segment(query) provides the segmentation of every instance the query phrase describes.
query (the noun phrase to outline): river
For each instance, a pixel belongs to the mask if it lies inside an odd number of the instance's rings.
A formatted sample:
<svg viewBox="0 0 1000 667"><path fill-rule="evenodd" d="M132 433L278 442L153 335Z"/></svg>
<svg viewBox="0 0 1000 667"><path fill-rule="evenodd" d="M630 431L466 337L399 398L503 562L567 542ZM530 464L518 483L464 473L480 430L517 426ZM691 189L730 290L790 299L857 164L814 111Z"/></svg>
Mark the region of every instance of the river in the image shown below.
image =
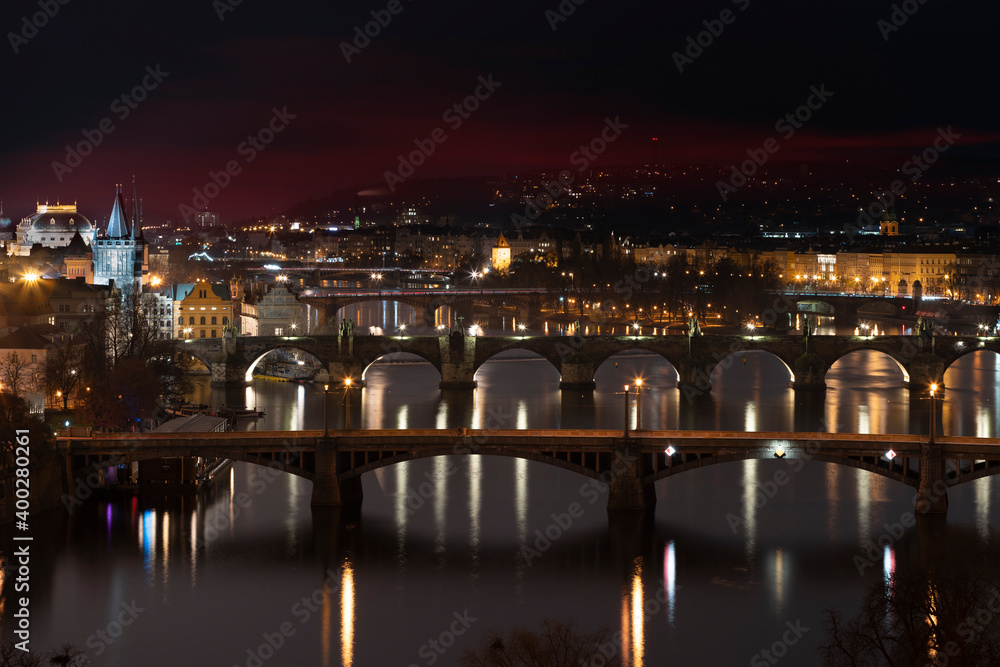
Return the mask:
<svg viewBox="0 0 1000 667"><path fill-rule="evenodd" d="M656 513L644 522L611 517L604 510L605 495L582 477L542 464L503 458L470 456L417 460L364 475L364 501L359 513L311 510L311 482L238 462L213 489L198 495L91 501L71 513L61 508L33 517L32 641L39 649L69 642L83 646L96 665L255 665L390 666L457 665L462 651L478 647L487 629L534 628L546 617L623 635L609 664L747 665L781 638L791 624L799 630L785 664L818 665L817 647L824 639L823 610L836 604L852 617L866 589L914 554L912 530L858 571L855 557L912 507L913 489L881 477L827 463L754 460L706 467L658 482ZM783 364L763 353L747 352L718 367L710 396L690 403L675 386L676 372L659 357L644 352L616 356L597 369L595 392L559 391L557 372L549 363L510 352L483 365L475 391L440 391L431 365L404 359L372 365L352 403L354 424L367 428L477 428L492 420L512 429L622 427L622 385L643 377L643 428L927 433L927 401L911 398L894 363L880 353L854 352L830 369L826 393L796 397ZM948 370L939 426L947 434L997 437L1000 420L1000 366L992 353L976 352ZM239 402L265 410L267 416L245 428L298 430L323 428L323 386L260 381L238 390L211 390L204 377L191 398L218 405ZM982 534L1000 525L996 477L951 488L948 526L969 525ZM3 635L12 636L14 595L10 574L3 585ZM331 429L343 425L342 395L333 394L328 405ZM787 483L772 485L779 470L788 475ZM3 527L3 545L12 545L10 527Z"/></svg>

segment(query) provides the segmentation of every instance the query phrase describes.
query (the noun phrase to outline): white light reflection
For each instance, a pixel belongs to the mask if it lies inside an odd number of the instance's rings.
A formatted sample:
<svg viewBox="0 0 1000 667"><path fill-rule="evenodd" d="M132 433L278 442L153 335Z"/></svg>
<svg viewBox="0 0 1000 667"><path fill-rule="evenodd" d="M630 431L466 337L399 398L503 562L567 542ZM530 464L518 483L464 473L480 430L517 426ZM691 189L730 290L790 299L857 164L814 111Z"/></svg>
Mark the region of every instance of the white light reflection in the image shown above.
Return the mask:
<svg viewBox="0 0 1000 667"><path fill-rule="evenodd" d="M167 603L167 597L169 577L170 536L170 513L165 511L161 528L162 551L161 558L161 562L162 570L164 602Z"/></svg>
<svg viewBox="0 0 1000 667"><path fill-rule="evenodd" d="M859 434L870 434L871 430L869 406L867 405L858 405L858 424L857 426Z"/></svg>
<svg viewBox="0 0 1000 667"><path fill-rule="evenodd" d="M858 513L857 518L859 533L859 542L863 544L869 539L871 528L871 505L872 499L871 494L870 479L871 475L864 475L860 474L855 476L858 508Z"/></svg>
<svg viewBox="0 0 1000 667"><path fill-rule="evenodd" d="M747 432L757 432L757 407L756 402L752 401L746 402L745 411L745 425L744 430Z"/></svg>
<svg viewBox="0 0 1000 667"><path fill-rule="evenodd" d="M404 568L406 560L405 545L407 522L407 508L406 503L409 463L404 462L393 467L396 477L395 514L395 519L397 539L397 561L401 572Z"/></svg>
<svg viewBox="0 0 1000 667"><path fill-rule="evenodd" d="M288 486L287 500L288 506L285 521L284 521L287 532L286 549L286 554L293 555L298 552L298 538L297 531L300 506L298 499L298 495L300 485L304 479L296 475L286 475Z"/></svg>
<svg viewBox="0 0 1000 667"><path fill-rule="evenodd" d="M515 494L514 499L518 545L523 548L527 544L528 526L527 516L528 512L528 463L526 459L514 458ZM523 602L524 582L526 567L525 559L518 559L515 574L515 591L519 602Z"/></svg>
<svg viewBox="0 0 1000 667"><path fill-rule="evenodd" d="M478 583L479 575L480 516L481 512L482 455L469 455L470 501L470 541L472 577L474 587Z"/></svg>
<svg viewBox="0 0 1000 667"><path fill-rule="evenodd" d="M975 522L977 531L983 540L988 540L990 537L990 512L991 488L992 477L984 477L973 481L974 491L975 515L976 517Z"/></svg>
<svg viewBox="0 0 1000 667"><path fill-rule="evenodd" d="M884 545L883 562L884 580L887 596L891 591L891 582L896 568L895 561L895 555L893 550L889 544Z"/></svg>
<svg viewBox="0 0 1000 667"><path fill-rule="evenodd" d="M743 507L746 526L746 545L747 567L752 570L756 549L756 503L758 459L750 459L744 462L743 479Z"/></svg>
<svg viewBox="0 0 1000 667"><path fill-rule="evenodd" d="M667 604L667 617L668 623L672 626L674 625L676 598L676 562L675 543L672 539L667 545L664 555L664 581Z"/></svg>
<svg viewBox="0 0 1000 667"><path fill-rule="evenodd" d="M516 428L519 430L524 430L528 429L528 413L526 400L519 400L516 411Z"/></svg>
<svg viewBox="0 0 1000 667"><path fill-rule="evenodd" d="M434 477L435 487L434 494L435 541L434 550L438 557L438 563L439 569L445 565L446 541L446 515L448 495L447 483L449 475L449 457L439 456L434 458Z"/></svg>
<svg viewBox="0 0 1000 667"><path fill-rule="evenodd" d="M299 431L304 430L305 400L305 385L300 383L297 387L296 396L296 404L291 418L294 424L294 426L289 430L295 430Z"/></svg>
<svg viewBox="0 0 1000 667"><path fill-rule="evenodd" d="M409 428L408 423L408 409L409 405L405 404L399 408L397 415L397 429L404 430Z"/></svg>

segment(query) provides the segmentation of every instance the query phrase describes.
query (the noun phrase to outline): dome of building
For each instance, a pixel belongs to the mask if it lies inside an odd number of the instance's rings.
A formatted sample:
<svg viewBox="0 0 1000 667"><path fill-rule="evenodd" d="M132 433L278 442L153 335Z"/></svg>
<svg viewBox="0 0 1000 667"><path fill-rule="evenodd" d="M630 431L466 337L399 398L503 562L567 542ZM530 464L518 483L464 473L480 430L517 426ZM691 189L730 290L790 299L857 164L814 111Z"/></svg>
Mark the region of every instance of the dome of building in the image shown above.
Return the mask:
<svg viewBox="0 0 1000 667"><path fill-rule="evenodd" d="M26 223L34 231L44 233L67 233L71 235L76 232L83 234L92 233L94 227L92 222L86 217L78 212L75 204L73 205L39 205L38 210L35 214L26 218Z"/></svg>

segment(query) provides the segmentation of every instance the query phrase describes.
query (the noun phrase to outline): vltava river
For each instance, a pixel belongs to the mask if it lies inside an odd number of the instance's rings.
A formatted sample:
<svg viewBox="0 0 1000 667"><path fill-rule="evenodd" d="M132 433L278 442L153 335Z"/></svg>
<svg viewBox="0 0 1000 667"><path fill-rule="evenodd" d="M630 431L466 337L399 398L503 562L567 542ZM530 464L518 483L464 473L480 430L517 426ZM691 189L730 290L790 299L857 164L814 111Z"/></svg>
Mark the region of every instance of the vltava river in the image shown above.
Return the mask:
<svg viewBox="0 0 1000 667"><path fill-rule="evenodd" d="M33 519L32 644L40 649L70 642L83 646L97 665L317 665L390 666L457 665L462 651L478 646L487 628L536 627L542 619L576 620L584 631L601 627L623 634L610 665L747 665L796 623L802 635L787 650L786 664L817 665L825 608L836 605L853 617L865 589L918 552L912 531L889 547L860 574L853 558L912 507L913 489L861 471L812 461L795 473L789 461L748 461L707 467L658 482L656 514L647 521L611 520L587 480L553 467L512 459L473 456L417 460L364 475L364 503L358 516L310 509L311 482L240 463L211 490L198 496L92 501L72 513L56 509ZM795 397L782 364L762 353L746 353L720 372L709 397L690 405L675 387L676 373L661 358L648 354L618 355L598 369L596 392L560 392L556 370L543 360L499 358L481 368L475 391L441 391L432 366L414 362L374 364L366 373L367 386L353 400L353 422L367 428L427 428L480 427L492 420L514 429L623 426L622 385L643 376L643 427L748 430L827 430L862 433L927 432L927 402L910 398L892 361L875 353L855 353L830 369L826 394ZM944 433L997 438L1000 415L1000 371L995 354L978 352L949 369L940 421ZM263 430L323 428L323 387L259 381L243 390L210 390L205 381L192 398L196 401L257 406L267 417L247 427ZM948 525L969 524L982 533L1000 524L995 477L951 489ZM9 574L3 586L3 634L11 637L14 592ZM344 424L340 394L330 397L330 428ZM791 478L768 499L764 490L780 469ZM568 524L563 516L575 502L582 509Z"/></svg>

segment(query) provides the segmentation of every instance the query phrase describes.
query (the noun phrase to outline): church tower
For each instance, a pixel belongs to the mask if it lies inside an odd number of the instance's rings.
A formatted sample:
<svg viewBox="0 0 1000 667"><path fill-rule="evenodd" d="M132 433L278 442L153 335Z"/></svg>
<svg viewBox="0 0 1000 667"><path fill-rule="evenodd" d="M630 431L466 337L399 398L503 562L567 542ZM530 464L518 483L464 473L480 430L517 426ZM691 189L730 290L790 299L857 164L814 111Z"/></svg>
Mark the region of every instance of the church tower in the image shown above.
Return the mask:
<svg viewBox="0 0 1000 667"><path fill-rule="evenodd" d="M885 208L880 225L880 233L884 236L894 236L898 235L898 220L892 206Z"/></svg>
<svg viewBox="0 0 1000 667"><path fill-rule="evenodd" d="M508 272L511 264L511 249L509 244L501 231L497 242L492 249L492 262L493 270L502 274Z"/></svg>
<svg viewBox="0 0 1000 667"><path fill-rule="evenodd" d="M104 234L98 234L95 229L95 237L91 245L94 264L94 284L105 285L112 281L123 293L127 290L134 290L138 294L142 290L146 244L142 236L141 215L133 179L133 190L131 200L127 205L124 199L121 186L117 186L112 211Z"/></svg>

